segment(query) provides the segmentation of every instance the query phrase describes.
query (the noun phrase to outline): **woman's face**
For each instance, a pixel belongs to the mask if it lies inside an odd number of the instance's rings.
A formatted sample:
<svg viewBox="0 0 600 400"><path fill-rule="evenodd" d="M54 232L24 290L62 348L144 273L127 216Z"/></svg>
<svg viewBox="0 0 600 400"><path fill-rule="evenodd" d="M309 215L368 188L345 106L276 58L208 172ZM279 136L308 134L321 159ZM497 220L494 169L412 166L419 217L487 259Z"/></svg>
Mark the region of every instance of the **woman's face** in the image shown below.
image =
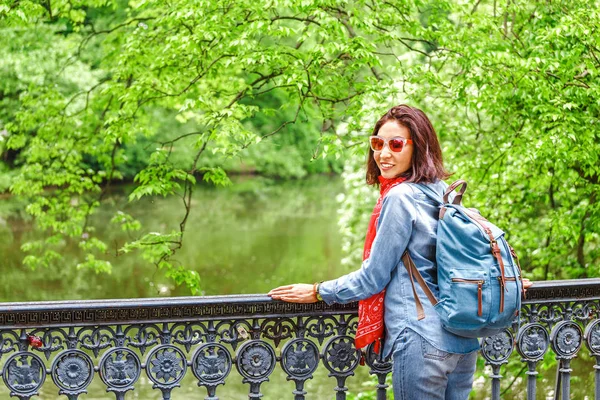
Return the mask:
<svg viewBox="0 0 600 400"><path fill-rule="evenodd" d="M406 143L401 152L392 152L386 144L381 151L374 152L373 156L380 170L381 176L387 179L394 178L407 171L411 168L411 164L413 151L413 144ZM396 137L411 139L410 130L394 121L390 121L382 125L378 132L377 136L388 139Z"/></svg>

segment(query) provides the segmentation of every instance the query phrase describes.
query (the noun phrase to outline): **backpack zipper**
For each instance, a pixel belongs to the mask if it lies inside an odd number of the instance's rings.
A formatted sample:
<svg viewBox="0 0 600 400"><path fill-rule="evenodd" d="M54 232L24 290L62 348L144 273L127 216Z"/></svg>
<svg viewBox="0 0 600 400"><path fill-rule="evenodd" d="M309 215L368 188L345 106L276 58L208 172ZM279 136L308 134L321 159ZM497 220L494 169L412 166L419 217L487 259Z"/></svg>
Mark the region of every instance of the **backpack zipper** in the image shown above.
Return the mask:
<svg viewBox="0 0 600 400"><path fill-rule="evenodd" d="M463 278L452 278L450 281L459 283L476 284L478 285L478 316L482 317L482 289L484 282L484 280L465 279Z"/></svg>

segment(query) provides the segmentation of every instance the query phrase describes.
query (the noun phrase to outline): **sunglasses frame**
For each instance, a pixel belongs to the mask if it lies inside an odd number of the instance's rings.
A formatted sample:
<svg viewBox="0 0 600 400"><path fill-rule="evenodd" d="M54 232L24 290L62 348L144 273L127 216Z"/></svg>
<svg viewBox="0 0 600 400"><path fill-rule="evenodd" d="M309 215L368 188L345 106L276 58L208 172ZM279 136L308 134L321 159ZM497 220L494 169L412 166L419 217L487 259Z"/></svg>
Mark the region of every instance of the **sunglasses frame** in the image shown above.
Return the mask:
<svg viewBox="0 0 600 400"><path fill-rule="evenodd" d="M390 138L386 138L375 135L369 137L369 143L370 147L373 152L381 152L387 146L390 152L399 153L403 151L404 147L408 144L413 144L413 140L398 136ZM399 151L393 151L389 145L389 141L392 140L398 140L398 139L402 141L403 142L403 146L401 150ZM383 147L379 150L376 150L373 148L372 141L375 137L375 139L380 139L384 141Z"/></svg>

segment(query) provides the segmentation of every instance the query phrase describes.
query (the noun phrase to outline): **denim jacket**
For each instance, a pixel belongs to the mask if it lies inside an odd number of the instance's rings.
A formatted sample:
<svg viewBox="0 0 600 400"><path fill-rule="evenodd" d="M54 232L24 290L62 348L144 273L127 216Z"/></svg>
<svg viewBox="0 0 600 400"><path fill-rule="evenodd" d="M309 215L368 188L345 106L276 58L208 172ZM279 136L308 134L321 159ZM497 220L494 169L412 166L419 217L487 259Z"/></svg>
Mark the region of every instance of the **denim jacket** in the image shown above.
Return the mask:
<svg viewBox="0 0 600 400"><path fill-rule="evenodd" d="M436 249L436 232L438 220L439 206L418 189L410 184L404 183L393 187L384 198L378 222L376 236L372 245L370 257L363 262L360 269L334 280L323 282L318 291L326 303L346 303L366 299L386 288L384 318L386 333L383 356L387 357L393 350L395 342L402 331L406 328L412 329L436 348L446 352L464 354L479 349L478 339L460 337L449 332L443 328L436 312L419 285L414 284L425 311L426 318L418 320L412 288L407 271L401 259L402 255L407 248L416 266L434 294L439 297L437 282ZM428 186L441 196L447 186L444 182L440 181Z"/></svg>

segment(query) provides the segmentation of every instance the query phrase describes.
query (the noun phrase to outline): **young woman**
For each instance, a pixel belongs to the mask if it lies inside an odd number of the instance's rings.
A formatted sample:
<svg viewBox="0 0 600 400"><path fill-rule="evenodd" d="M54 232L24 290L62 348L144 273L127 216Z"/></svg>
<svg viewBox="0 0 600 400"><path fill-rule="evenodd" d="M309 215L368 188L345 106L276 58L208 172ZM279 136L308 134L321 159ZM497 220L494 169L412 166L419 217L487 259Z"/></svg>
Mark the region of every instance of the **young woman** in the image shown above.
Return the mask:
<svg viewBox="0 0 600 400"><path fill-rule="evenodd" d="M457 336L445 330L429 300L422 301L426 318L418 321L412 286L402 259L403 252L408 251L419 271L434 294L438 294L436 260L436 233L439 207L418 189L405 183L409 182L426 184L441 197L448 186L442 181L449 176L443 166L442 153L435 131L426 115L419 109L405 105L399 105L389 110L375 125L368 155L366 180L369 185L379 185L381 194L371 218L365 243L362 268L337 279L316 284L295 284L275 288L268 293L272 298L290 302L307 303L322 299L328 303L346 303L359 300L359 325L356 336L356 347L362 347L374 342L377 349L385 331L383 357L393 354L393 387L395 400L433 399L466 400L471 390L479 345L478 340ZM416 284L419 297L424 298L423 290Z"/></svg>

